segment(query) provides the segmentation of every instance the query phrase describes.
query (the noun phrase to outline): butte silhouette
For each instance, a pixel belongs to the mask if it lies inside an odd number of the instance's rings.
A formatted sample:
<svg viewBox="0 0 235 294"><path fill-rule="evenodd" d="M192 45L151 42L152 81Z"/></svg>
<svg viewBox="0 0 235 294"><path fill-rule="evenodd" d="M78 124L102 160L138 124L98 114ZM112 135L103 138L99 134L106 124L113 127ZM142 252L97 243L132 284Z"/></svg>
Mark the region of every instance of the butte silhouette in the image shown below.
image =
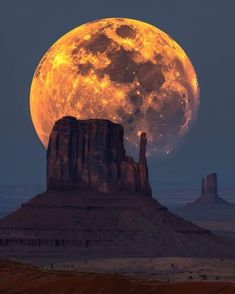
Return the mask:
<svg viewBox="0 0 235 294"><path fill-rule="evenodd" d="M0 221L0 247L14 248L15 252L20 248L29 248L33 246L34 250L58 248L74 252L78 255L95 256L191 256L211 257L235 256L235 241L215 236L209 232L171 213L157 201L153 198L148 178L148 170L146 156L147 135L143 132L140 136L139 162L135 162L132 157L126 155L123 140L123 127L108 120L97 119L87 120L78 120L73 117L64 117L56 122L51 133L47 153L47 189L44 193L40 194Z"/></svg>
<svg viewBox="0 0 235 294"><path fill-rule="evenodd" d="M195 222L199 222L205 221L204 225L208 227L215 222L219 222L223 223L225 220L230 222L233 215L235 215L235 204L227 201L219 196L217 186L217 173L210 173L206 177L202 179L200 196L193 202L188 203L182 207L175 209L174 212L182 217ZM213 230L213 224L212 227Z"/></svg>

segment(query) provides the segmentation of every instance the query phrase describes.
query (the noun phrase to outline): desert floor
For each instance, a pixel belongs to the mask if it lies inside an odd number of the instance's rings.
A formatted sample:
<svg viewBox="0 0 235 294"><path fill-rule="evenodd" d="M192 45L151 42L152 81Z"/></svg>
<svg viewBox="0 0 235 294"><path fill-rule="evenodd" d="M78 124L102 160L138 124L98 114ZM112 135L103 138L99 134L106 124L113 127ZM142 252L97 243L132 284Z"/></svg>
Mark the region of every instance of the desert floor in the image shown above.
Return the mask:
<svg viewBox="0 0 235 294"><path fill-rule="evenodd" d="M136 293L145 294L151 293L166 294L182 294L186 293L195 294L213 294L217 293L224 294L235 294L235 283L218 281L210 282L206 281L197 282L193 281L187 282L160 282L155 279L139 279L118 275L85 273L79 273L73 270L59 271L42 269L18 262L8 261L4 259L0 259L0 293L19 293L29 294L36 293L55 293L102 294Z"/></svg>
<svg viewBox="0 0 235 294"><path fill-rule="evenodd" d="M92 272L106 274L116 274L128 276L136 278L153 278L162 281L174 281L178 282L187 281L231 281L235 282L235 260L195 258L168 257L170 258L120 258L90 259L83 259L76 261L72 260L68 261L58 260L51 261L51 263L47 265L46 261L41 260L41 268L46 269L53 269L66 271L71 270L75 270L81 272Z"/></svg>
<svg viewBox="0 0 235 294"><path fill-rule="evenodd" d="M76 254L66 254L66 251L62 251L54 249L39 252L32 248L30 251L23 251L19 254L14 254L13 250L3 252L5 248L1 248L0 258L11 258L11 260L15 260L40 267L43 270L71 271L84 272L91 272L101 274L115 274L136 278L149 278L161 281L173 282L196 281L228 281L235 282L235 259L204 258L170 257L160 257L156 258L144 257L105 257L103 258L80 256Z"/></svg>

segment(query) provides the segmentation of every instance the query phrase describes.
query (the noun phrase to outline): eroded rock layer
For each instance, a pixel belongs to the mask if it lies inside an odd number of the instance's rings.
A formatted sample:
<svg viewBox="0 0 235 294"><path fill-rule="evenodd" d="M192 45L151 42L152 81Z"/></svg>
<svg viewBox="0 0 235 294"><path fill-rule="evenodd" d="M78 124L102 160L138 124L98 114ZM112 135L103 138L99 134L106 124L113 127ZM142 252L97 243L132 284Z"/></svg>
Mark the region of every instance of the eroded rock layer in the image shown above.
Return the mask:
<svg viewBox="0 0 235 294"><path fill-rule="evenodd" d="M66 117L56 122L51 134L47 154L47 186L48 190L64 190L91 189L95 191L106 193L121 191L135 192L139 192L145 195L151 195L151 190L148 179L148 171L146 159L146 150L147 138L145 133L140 134L140 149L139 162L136 164L131 156L126 156L123 140L123 127L108 120L98 120L94 119L88 120L77 120L72 117Z"/></svg>
<svg viewBox="0 0 235 294"><path fill-rule="evenodd" d="M156 200L151 197L151 191L148 179L148 171L146 159L146 150L147 138L145 133L141 133L140 140L139 162L137 163L130 157L126 155L123 142L123 127L106 120L77 120L72 117L66 117L56 122L52 131L47 156L47 191L38 195L26 203L22 204L21 208L10 214L0 221L0 256L19 257L25 254L43 254L50 255L51 251L61 254L67 259L69 254L74 258L94 256L102 257L107 256L170 256L235 257L235 241L229 240L215 236L208 231L171 213ZM33 250L28 250L29 246L33 246ZM142 197L146 194L150 197Z"/></svg>

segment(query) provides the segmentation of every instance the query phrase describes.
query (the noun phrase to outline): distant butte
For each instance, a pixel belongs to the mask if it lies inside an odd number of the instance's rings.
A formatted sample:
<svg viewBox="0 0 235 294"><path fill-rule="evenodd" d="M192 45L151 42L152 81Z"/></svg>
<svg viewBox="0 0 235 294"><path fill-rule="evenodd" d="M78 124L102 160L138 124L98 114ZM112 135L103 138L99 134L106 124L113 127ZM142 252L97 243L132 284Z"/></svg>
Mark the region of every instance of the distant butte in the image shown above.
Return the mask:
<svg viewBox="0 0 235 294"><path fill-rule="evenodd" d="M201 193L200 197L193 202L186 205L185 208L198 208L209 207L207 206L213 207L218 205L229 206L235 206L233 203L230 203L225 200L219 196L218 197L217 180L217 175L216 173L212 173L205 176L207 177L202 179L201 189Z"/></svg>
<svg viewBox="0 0 235 294"><path fill-rule="evenodd" d="M215 236L208 231L171 213L156 200L152 196L151 189L148 178L148 171L146 155L147 134L141 133L140 140L139 161L135 162L132 157L126 155L123 140L123 127L108 120L78 120L72 117L65 117L56 122L51 133L47 154L47 190L22 205L19 209L0 220L0 255L19 257L23 254L31 254L29 248L33 247L32 254L39 254L43 252L47 255L51 252L63 254L67 257L70 253L73 258L81 256L156 256L193 256L210 257L235 256L235 241ZM209 180L207 188L211 187Z"/></svg>
<svg viewBox="0 0 235 294"><path fill-rule="evenodd" d="M178 215L199 225L221 235L224 234L226 237L230 231L226 229L228 228L233 221L235 213L235 203L232 203L225 200L218 195L217 182L217 173L212 173L202 179L201 187L201 191L200 195L194 202L188 203L182 207L172 209L172 211Z"/></svg>

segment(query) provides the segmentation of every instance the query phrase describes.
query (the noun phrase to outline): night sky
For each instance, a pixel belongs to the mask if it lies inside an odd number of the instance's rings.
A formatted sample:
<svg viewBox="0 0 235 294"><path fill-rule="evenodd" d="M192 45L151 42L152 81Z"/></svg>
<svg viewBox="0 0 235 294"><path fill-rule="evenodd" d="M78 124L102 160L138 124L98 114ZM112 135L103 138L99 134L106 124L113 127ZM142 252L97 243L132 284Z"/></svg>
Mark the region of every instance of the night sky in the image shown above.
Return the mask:
<svg viewBox="0 0 235 294"><path fill-rule="evenodd" d="M1 87L0 126L0 185L9 184L32 184L45 182L46 152L37 136L31 121L29 106L29 92L32 78L36 67L42 56L57 39L75 27L95 19L109 17L127 17L141 20L154 25L166 32L176 40L186 52L191 60L197 72L201 91L201 104L198 119L192 129L179 146L168 158L160 160L151 156L150 172L153 189L166 185L170 188L178 186L193 187L199 186L201 177L210 172L218 172L220 186L227 187L235 187L235 96L234 92L235 82L235 37L234 33L235 23L235 1L176 0L119 1L90 1L57 0L45 1L22 1L2 0L0 4L0 83Z"/></svg>

